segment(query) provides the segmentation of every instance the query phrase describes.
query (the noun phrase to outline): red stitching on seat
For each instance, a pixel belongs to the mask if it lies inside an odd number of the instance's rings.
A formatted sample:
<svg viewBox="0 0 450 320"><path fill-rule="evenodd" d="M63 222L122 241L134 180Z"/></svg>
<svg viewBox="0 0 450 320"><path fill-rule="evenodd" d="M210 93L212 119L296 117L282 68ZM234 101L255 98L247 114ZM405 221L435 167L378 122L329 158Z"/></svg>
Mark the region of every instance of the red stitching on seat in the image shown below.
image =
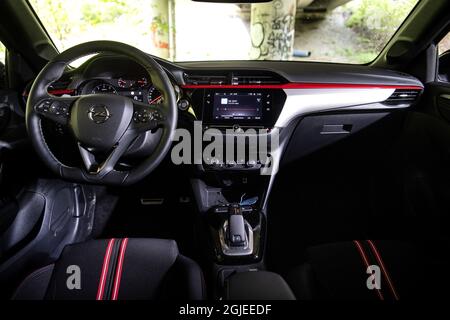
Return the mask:
<svg viewBox="0 0 450 320"><path fill-rule="evenodd" d="M120 287L120 283L122 274L124 258L125 253L128 241L128 238L125 238L122 242L121 244L118 263L114 282L113 291L112 297L111 300L117 300Z"/></svg>
<svg viewBox="0 0 450 320"><path fill-rule="evenodd" d="M384 275L392 292L395 299L395 300L399 300L399 297L396 291L392 281L382 259L381 255L377 249L375 245L371 240L367 240L377 260L380 265Z"/></svg>
<svg viewBox="0 0 450 320"><path fill-rule="evenodd" d="M365 253L363 248L359 242L360 241L355 240L353 241L357 249L360 254L363 261L366 267L366 271L369 266L370 265L367 257ZM383 294L382 293L380 289L376 289L376 291L380 300L384 300Z"/></svg>
<svg viewBox="0 0 450 320"><path fill-rule="evenodd" d="M109 240L105 253L103 262L102 271L100 277L100 279L97 293L96 300L103 300L104 291L105 289L105 285L107 274L108 272L112 249L115 240L114 238Z"/></svg>

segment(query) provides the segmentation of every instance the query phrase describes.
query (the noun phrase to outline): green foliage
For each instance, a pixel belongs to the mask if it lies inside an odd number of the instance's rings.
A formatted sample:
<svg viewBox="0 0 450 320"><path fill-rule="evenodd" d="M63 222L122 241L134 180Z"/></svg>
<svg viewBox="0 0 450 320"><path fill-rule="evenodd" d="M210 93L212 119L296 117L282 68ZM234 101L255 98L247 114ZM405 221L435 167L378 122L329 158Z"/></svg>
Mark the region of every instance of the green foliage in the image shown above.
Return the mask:
<svg viewBox="0 0 450 320"><path fill-rule="evenodd" d="M346 22L346 26L353 29L361 35L361 40L375 51L380 52L388 41L400 26L417 2L417 0L360 0L359 2L351 3L346 7L350 10L350 15Z"/></svg>
<svg viewBox="0 0 450 320"><path fill-rule="evenodd" d="M378 53L376 52L358 52L350 56L352 61L352 62L360 64L365 64L374 60L378 55Z"/></svg>
<svg viewBox="0 0 450 320"><path fill-rule="evenodd" d="M113 39L129 43L136 46L142 39L137 39L142 35L147 35L150 28L150 23L147 18L151 16L149 4L150 0L135 0L131 1L127 0L29 0L41 21L58 48L62 50L66 49L76 44L88 41L103 39ZM132 33L127 34L126 30L132 30Z"/></svg>
<svg viewBox="0 0 450 320"><path fill-rule="evenodd" d="M168 33L169 31L169 25L167 19L164 19L159 16L157 16L153 18L152 23L152 28L156 29L159 33L163 34L164 33Z"/></svg>
<svg viewBox="0 0 450 320"><path fill-rule="evenodd" d="M30 2L35 8L39 6L39 14L40 18L44 23L50 34L55 35L59 41L63 40L67 34L70 34L72 27L70 23L69 14L70 11L67 8L69 1L59 0L30 0ZM51 21L53 22L50 24L44 22Z"/></svg>
<svg viewBox="0 0 450 320"><path fill-rule="evenodd" d="M351 63L364 64L374 60L377 56L378 52L373 51L369 51L367 48L363 47L359 48L357 47L345 48L339 47L335 49L335 51L331 53L334 56L345 57L344 61L350 61Z"/></svg>
<svg viewBox="0 0 450 320"><path fill-rule="evenodd" d="M0 41L0 62L5 63L5 57L6 51L4 46Z"/></svg>
<svg viewBox="0 0 450 320"><path fill-rule="evenodd" d="M117 19L123 15L132 14L132 9L130 9L131 6L127 5L127 1L121 0L99 0L95 1L91 1L87 3L84 3L81 9L82 13L82 20L94 26L98 24L105 23L113 23Z"/></svg>

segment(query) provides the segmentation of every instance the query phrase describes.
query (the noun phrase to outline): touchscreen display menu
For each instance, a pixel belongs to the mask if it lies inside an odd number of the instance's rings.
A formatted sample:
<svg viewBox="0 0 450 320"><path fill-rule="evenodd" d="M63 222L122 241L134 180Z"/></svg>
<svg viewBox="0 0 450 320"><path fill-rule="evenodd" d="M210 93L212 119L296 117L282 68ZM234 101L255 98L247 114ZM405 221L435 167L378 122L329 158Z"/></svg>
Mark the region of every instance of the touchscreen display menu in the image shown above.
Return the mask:
<svg viewBox="0 0 450 320"><path fill-rule="evenodd" d="M215 92L213 99L213 120L261 120L263 113L262 109L263 107L263 96L261 92Z"/></svg>

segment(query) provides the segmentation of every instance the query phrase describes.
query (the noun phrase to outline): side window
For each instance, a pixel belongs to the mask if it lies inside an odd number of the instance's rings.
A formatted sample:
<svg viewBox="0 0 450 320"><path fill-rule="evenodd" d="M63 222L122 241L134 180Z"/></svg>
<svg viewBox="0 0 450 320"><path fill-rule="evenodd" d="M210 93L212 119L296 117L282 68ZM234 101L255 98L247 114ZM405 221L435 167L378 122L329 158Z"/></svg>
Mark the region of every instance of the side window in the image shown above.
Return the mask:
<svg viewBox="0 0 450 320"><path fill-rule="evenodd" d="M438 51L440 57L443 53L444 53L450 50L450 32L439 42L438 47Z"/></svg>
<svg viewBox="0 0 450 320"><path fill-rule="evenodd" d="M0 62L4 64L5 63L6 51L5 47L0 41Z"/></svg>
<svg viewBox="0 0 450 320"><path fill-rule="evenodd" d="M0 42L0 89L5 87L5 66L6 50L5 46Z"/></svg>
<svg viewBox="0 0 450 320"><path fill-rule="evenodd" d="M438 55L439 59L438 68L438 81L449 83L450 81L450 31L438 44Z"/></svg>

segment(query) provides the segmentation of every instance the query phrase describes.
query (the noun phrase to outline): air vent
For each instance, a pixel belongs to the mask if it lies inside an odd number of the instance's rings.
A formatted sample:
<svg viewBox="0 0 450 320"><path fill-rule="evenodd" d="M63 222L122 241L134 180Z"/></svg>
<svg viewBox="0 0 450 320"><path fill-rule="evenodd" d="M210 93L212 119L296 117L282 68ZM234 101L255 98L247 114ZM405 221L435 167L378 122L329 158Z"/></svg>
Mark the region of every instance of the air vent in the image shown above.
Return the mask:
<svg viewBox="0 0 450 320"><path fill-rule="evenodd" d="M218 85L229 84L229 77L226 75L191 75L185 74L184 77L186 84L193 85Z"/></svg>
<svg viewBox="0 0 450 320"><path fill-rule="evenodd" d="M63 80L61 79L57 81L52 83L49 87L49 90L58 90L65 89L69 86L72 81L72 79Z"/></svg>
<svg viewBox="0 0 450 320"><path fill-rule="evenodd" d="M410 104L416 101L419 96L421 92L421 90L411 89L397 89L386 101L387 104L403 104L410 103Z"/></svg>
<svg viewBox="0 0 450 320"><path fill-rule="evenodd" d="M277 77L270 75L234 75L232 78L232 84L235 85L262 85L275 84L279 84L283 82Z"/></svg>
<svg viewBox="0 0 450 320"><path fill-rule="evenodd" d="M184 73L184 79L187 85L269 85L286 83L287 81L279 75L273 73L265 72L256 72L253 74L250 72L243 74L238 73L240 72L222 71L221 72L209 73L198 72L191 74Z"/></svg>
<svg viewBox="0 0 450 320"><path fill-rule="evenodd" d="M72 89L68 89L69 85L72 83L72 79L67 80L63 80L61 79L57 81L48 86L48 92L52 94L57 96L68 95L77 95L77 94L76 90Z"/></svg>

